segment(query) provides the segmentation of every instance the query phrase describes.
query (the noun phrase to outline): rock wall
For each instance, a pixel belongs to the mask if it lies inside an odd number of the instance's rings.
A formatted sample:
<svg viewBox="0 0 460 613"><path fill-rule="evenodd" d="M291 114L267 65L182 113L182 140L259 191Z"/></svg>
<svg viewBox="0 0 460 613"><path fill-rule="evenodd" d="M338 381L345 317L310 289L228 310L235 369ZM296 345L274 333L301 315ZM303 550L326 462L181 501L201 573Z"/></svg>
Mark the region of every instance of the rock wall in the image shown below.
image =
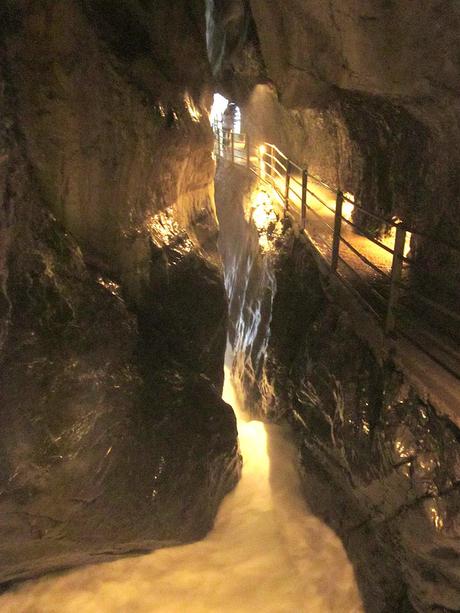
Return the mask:
<svg viewBox="0 0 460 613"><path fill-rule="evenodd" d="M336 303L327 278L323 277L304 240L284 221L259 224L253 183L242 170L221 165L216 182L216 200L222 232L221 245L231 299L231 338L236 351L234 368L247 402L255 414L273 420L286 419L291 425L298 443L300 464L308 503L341 534L354 565L366 607L370 611L452 611L460 609L459 522L460 504L459 488L460 432L456 426L424 401L389 357L377 352L356 333L356 320ZM237 255L229 246L238 239L240 247Z"/></svg>
<svg viewBox="0 0 460 613"><path fill-rule="evenodd" d="M240 465L234 414L220 398L226 337L227 305L216 242L217 228L213 197L212 137L207 117L209 72L204 41L204 13L200 2L156 2L154 7L134 0L121 3L26 0L2 3L0 61L0 425L0 582L4 583L59 568L200 538L210 529L220 500L237 482Z"/></svg>
<svg viewBox="0 0 460 613"><path fill-rule="evenodd" d="M266 74L255 23L252 17L249 0L204 0L206 7L206 33L208 54L215 79L229 99L245 99L257 84L266 80Z"/></svg>
<svg viewBox="0 0 460 613"><path fill-rule="evenodd" d="M254 33L248 44L259 51L258 83L269 83L269 91L257 89L250 95L243 95L254 78L249 79L237 68L244 58L245 36L240 38L241 52L234 42L231 53L224 44L227 21L215 11L216 24L211 30L214 48L220 48L219 62L213 62L223 88L231 88L257 137L272 140L297 162L309 166L310 170L337 187L355 194L358 205L388 218L399 217L413 230L457 246L460 221L460 186L456 169L460 163L458 149L460 118L459 43L457 34L460 17L458 3L417 0L410 3L382 1L369 4L360 0L334 1L322 3L312 1L269 3L258 0L232 0L233 15L244 14ZM445 249L425 238L414 238L414 252L426 268L435 273L442 267L449 270L456 284L459 252ZM379 229L371 219L364 217L359 222L378 233ZM234 67L231 79L219 68L227 62Z"/></svg>

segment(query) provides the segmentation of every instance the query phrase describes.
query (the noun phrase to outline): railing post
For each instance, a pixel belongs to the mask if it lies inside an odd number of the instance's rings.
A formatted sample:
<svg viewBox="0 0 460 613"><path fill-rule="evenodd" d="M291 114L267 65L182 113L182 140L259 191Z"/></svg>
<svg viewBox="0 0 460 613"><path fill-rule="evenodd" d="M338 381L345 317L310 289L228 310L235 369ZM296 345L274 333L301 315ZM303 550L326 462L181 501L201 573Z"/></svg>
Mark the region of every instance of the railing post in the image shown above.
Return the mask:
<svg viewBox="0 0 460 613"><path fill-rule="evenodd" d="M245 136L246 150L246 164L248 169L250 169L250 138L248 133L247 132Z"/></svg>
<svg viewBox="0 0 460 613"><path fill-rule="evenodd" d="M285 215L289 214L288 213L289 207L290 182L291 176L291 164L290 160L287 160L286 165L285 191Z"/></svg>
<svg viewBox="0 0 460 613"><path fill-rule="evenodd" d="M230 135L231 141L231 159L232 165L234 162L234 132L232 128Z"/></svg>
<svg viewBox="0 0 460 613"><path fill-rule="evenodd" d="M272 168L271 168L273 157L273 148L270 144L270 154L267 146L266 157L265 155L266 161L266 175L271 178L272 172Z"/></svg>
<svg viewBox="0 0 460 613"><path fill-rule="evenodd" d="M262 146L258 146L257 145L256 150L258 161L257 160L258 166L258 173L261 179L265 179L264 164L264 155L262 152Z"/></svg>
<svg viewBox="0 0 460 613"><path fill-rule="evenodd" d="M307 197L308 171L305 169L303 169L302 174L302 186L301 209L301 229L304 230L306 226L306 215Z"/></svg>
<svg viewBox="0 0 460 613"><path fill-rule="evenodd" d="M230 152L231 138L230 133L227 129L223 134L223 143L224 153L223 157L228 160L230 156Z"/></svg>
<svg viewBox="0 0 460 613"><path fill-rule="evenodd" d="M390 334L394 331L396 322L396 310L399 298L404 258L404 251L406 236L406 230L399 224L396 228L396 232L393 257L392 263L390 293L387 310L385 325L385 330L386 334Z"/></svg>
<svg viewBox="0 0 460 613"><path fill-rule="evenodd" d="M337 270L338 266L340 243L341 231L342 215L343 195L342 191L338 190L337 194L335 212L335 218L333 240L332 249L331 266L331 270L334 274Z"/></svg>

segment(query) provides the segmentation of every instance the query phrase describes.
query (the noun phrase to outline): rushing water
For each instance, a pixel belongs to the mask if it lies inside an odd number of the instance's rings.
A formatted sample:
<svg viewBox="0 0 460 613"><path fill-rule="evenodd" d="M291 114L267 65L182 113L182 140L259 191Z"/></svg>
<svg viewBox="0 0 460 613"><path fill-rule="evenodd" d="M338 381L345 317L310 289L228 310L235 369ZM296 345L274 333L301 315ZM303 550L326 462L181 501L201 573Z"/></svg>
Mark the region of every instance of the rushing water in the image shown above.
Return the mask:
<svg viewBox="0 0 460 613"><path fill-rule="evenodd" d="M226 497L220 509L213 531L202 541L194 544L157 551L151 554L83 568L25 583L0 598L0 613L247 613L347 613L362 612L362 607L352 569L340 541L330 529L309 513L301 496L299 483L295 468L295 450L282 428L245 420L228 375L223 397L236 409L241 449L244 460L243 477L235 491Z"/></svg>

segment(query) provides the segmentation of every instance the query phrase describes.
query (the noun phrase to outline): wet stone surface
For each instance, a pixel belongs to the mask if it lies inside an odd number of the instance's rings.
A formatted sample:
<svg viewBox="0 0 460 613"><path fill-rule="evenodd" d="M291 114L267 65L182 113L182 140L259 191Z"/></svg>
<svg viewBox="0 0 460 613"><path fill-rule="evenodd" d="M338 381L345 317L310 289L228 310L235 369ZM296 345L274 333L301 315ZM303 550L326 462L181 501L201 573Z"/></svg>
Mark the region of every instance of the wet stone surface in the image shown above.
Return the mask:
<svg viewBox="0 0 460 613"><path fill-rule="evenodd" d="M148 67L156 63L152 40L165 35L164 26L149 30L150 45L136 48L136 58L114 55L106 38L130 23L116 13L106 23L109 32L100 32L92 11L82 11L83 2L8 2L0 11L13 17L0 50L0 539L0 585L55 570L200 539L211 529L220 500L238 482L240 467L235 416L221 398L226 331L227 305L216 244L217 229L212 199L212 137L204 106L197 107L207 71L203 70L194 91L187 89L187 69L175 80L146 69L153 81L143 82L140 55ZM206 55L198 25L180 31L180 22L192 11L191 3L174 3L175 18L169 22L172 69L180 41L180 66L186 44ZM169 16L169 2L155 5Z"/></svg>
<svg viewBox="0 0 460 613"><path fill-rule="evenodd" d="M421 400L392 362L380 363L367 345L356 334L350 317L330 302L325 282L301 240L288 227L282 240L276 238L279 255L262 256L258 242L253 240L254 230L248 222L244 247L247 254L243 264L231 268L232 262L227 259L227 279L236 294L241 293L241 279L237 276L255 260L262 274L253 271L258 289L245 294L237 314L239 319L232 322L235 346L241 351L234 364L254 411L276 421L287 418L296 434L307 499L317 513L332 525L342 537L356 569L365 604L369 611L447 611L460 609L459 519L460 515L459 467L460 433L450 421L437 415L433 407ZM263 351L256 351L254 321L260 321L269 337ZM273 279L270 288L273 296L269 315L260 316L260 297L268 291L267 278ZM228 191L217 189L217 207L229 206ZM244 211L247 201L240 195L232 211ZM231 216L228 211L221 216L221 224L228 223L227 232L232 233Z"/></svg>
<svg viewBox="0 0 460 613"><path fill-rule="evenodd" d="M220 374L214 371L215 385L196 365L193 369L168 347L168 327L140 339L136 316L128 310L115 283L89 272L73 239L68 237L45 210L36 205L23 183L13 197L18 219L7 259L8 333L3 347L0 380L1 428L0 455L0 532L3 546L0 557L0 582L7 582L59 568L201 538L211 527L220 499L235 484L239 473L235 418L230 408L220 400L219 386ZM20 215L25 200L34 222L31 228L28 217ZM16 158L16 172L23 169ZM150 358L157 351L162 360Z"/></svg>

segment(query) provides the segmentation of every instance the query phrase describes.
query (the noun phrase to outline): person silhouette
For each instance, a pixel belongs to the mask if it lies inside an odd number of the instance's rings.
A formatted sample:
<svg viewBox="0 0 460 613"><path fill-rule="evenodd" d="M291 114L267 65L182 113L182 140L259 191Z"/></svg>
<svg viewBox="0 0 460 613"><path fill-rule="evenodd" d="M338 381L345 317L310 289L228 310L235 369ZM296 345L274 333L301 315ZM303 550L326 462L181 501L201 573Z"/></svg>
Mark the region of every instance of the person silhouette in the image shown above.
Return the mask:
<svg viewBox="0 0 460 613"><path fill-rule="evenodd" d="M229 103L226 108L224 112L222 117L223 133L223 138L224 146L227 147L229 146L231 138L231 134L234 128L235 117L236 111L236 107L235 103Z"/></svg>

